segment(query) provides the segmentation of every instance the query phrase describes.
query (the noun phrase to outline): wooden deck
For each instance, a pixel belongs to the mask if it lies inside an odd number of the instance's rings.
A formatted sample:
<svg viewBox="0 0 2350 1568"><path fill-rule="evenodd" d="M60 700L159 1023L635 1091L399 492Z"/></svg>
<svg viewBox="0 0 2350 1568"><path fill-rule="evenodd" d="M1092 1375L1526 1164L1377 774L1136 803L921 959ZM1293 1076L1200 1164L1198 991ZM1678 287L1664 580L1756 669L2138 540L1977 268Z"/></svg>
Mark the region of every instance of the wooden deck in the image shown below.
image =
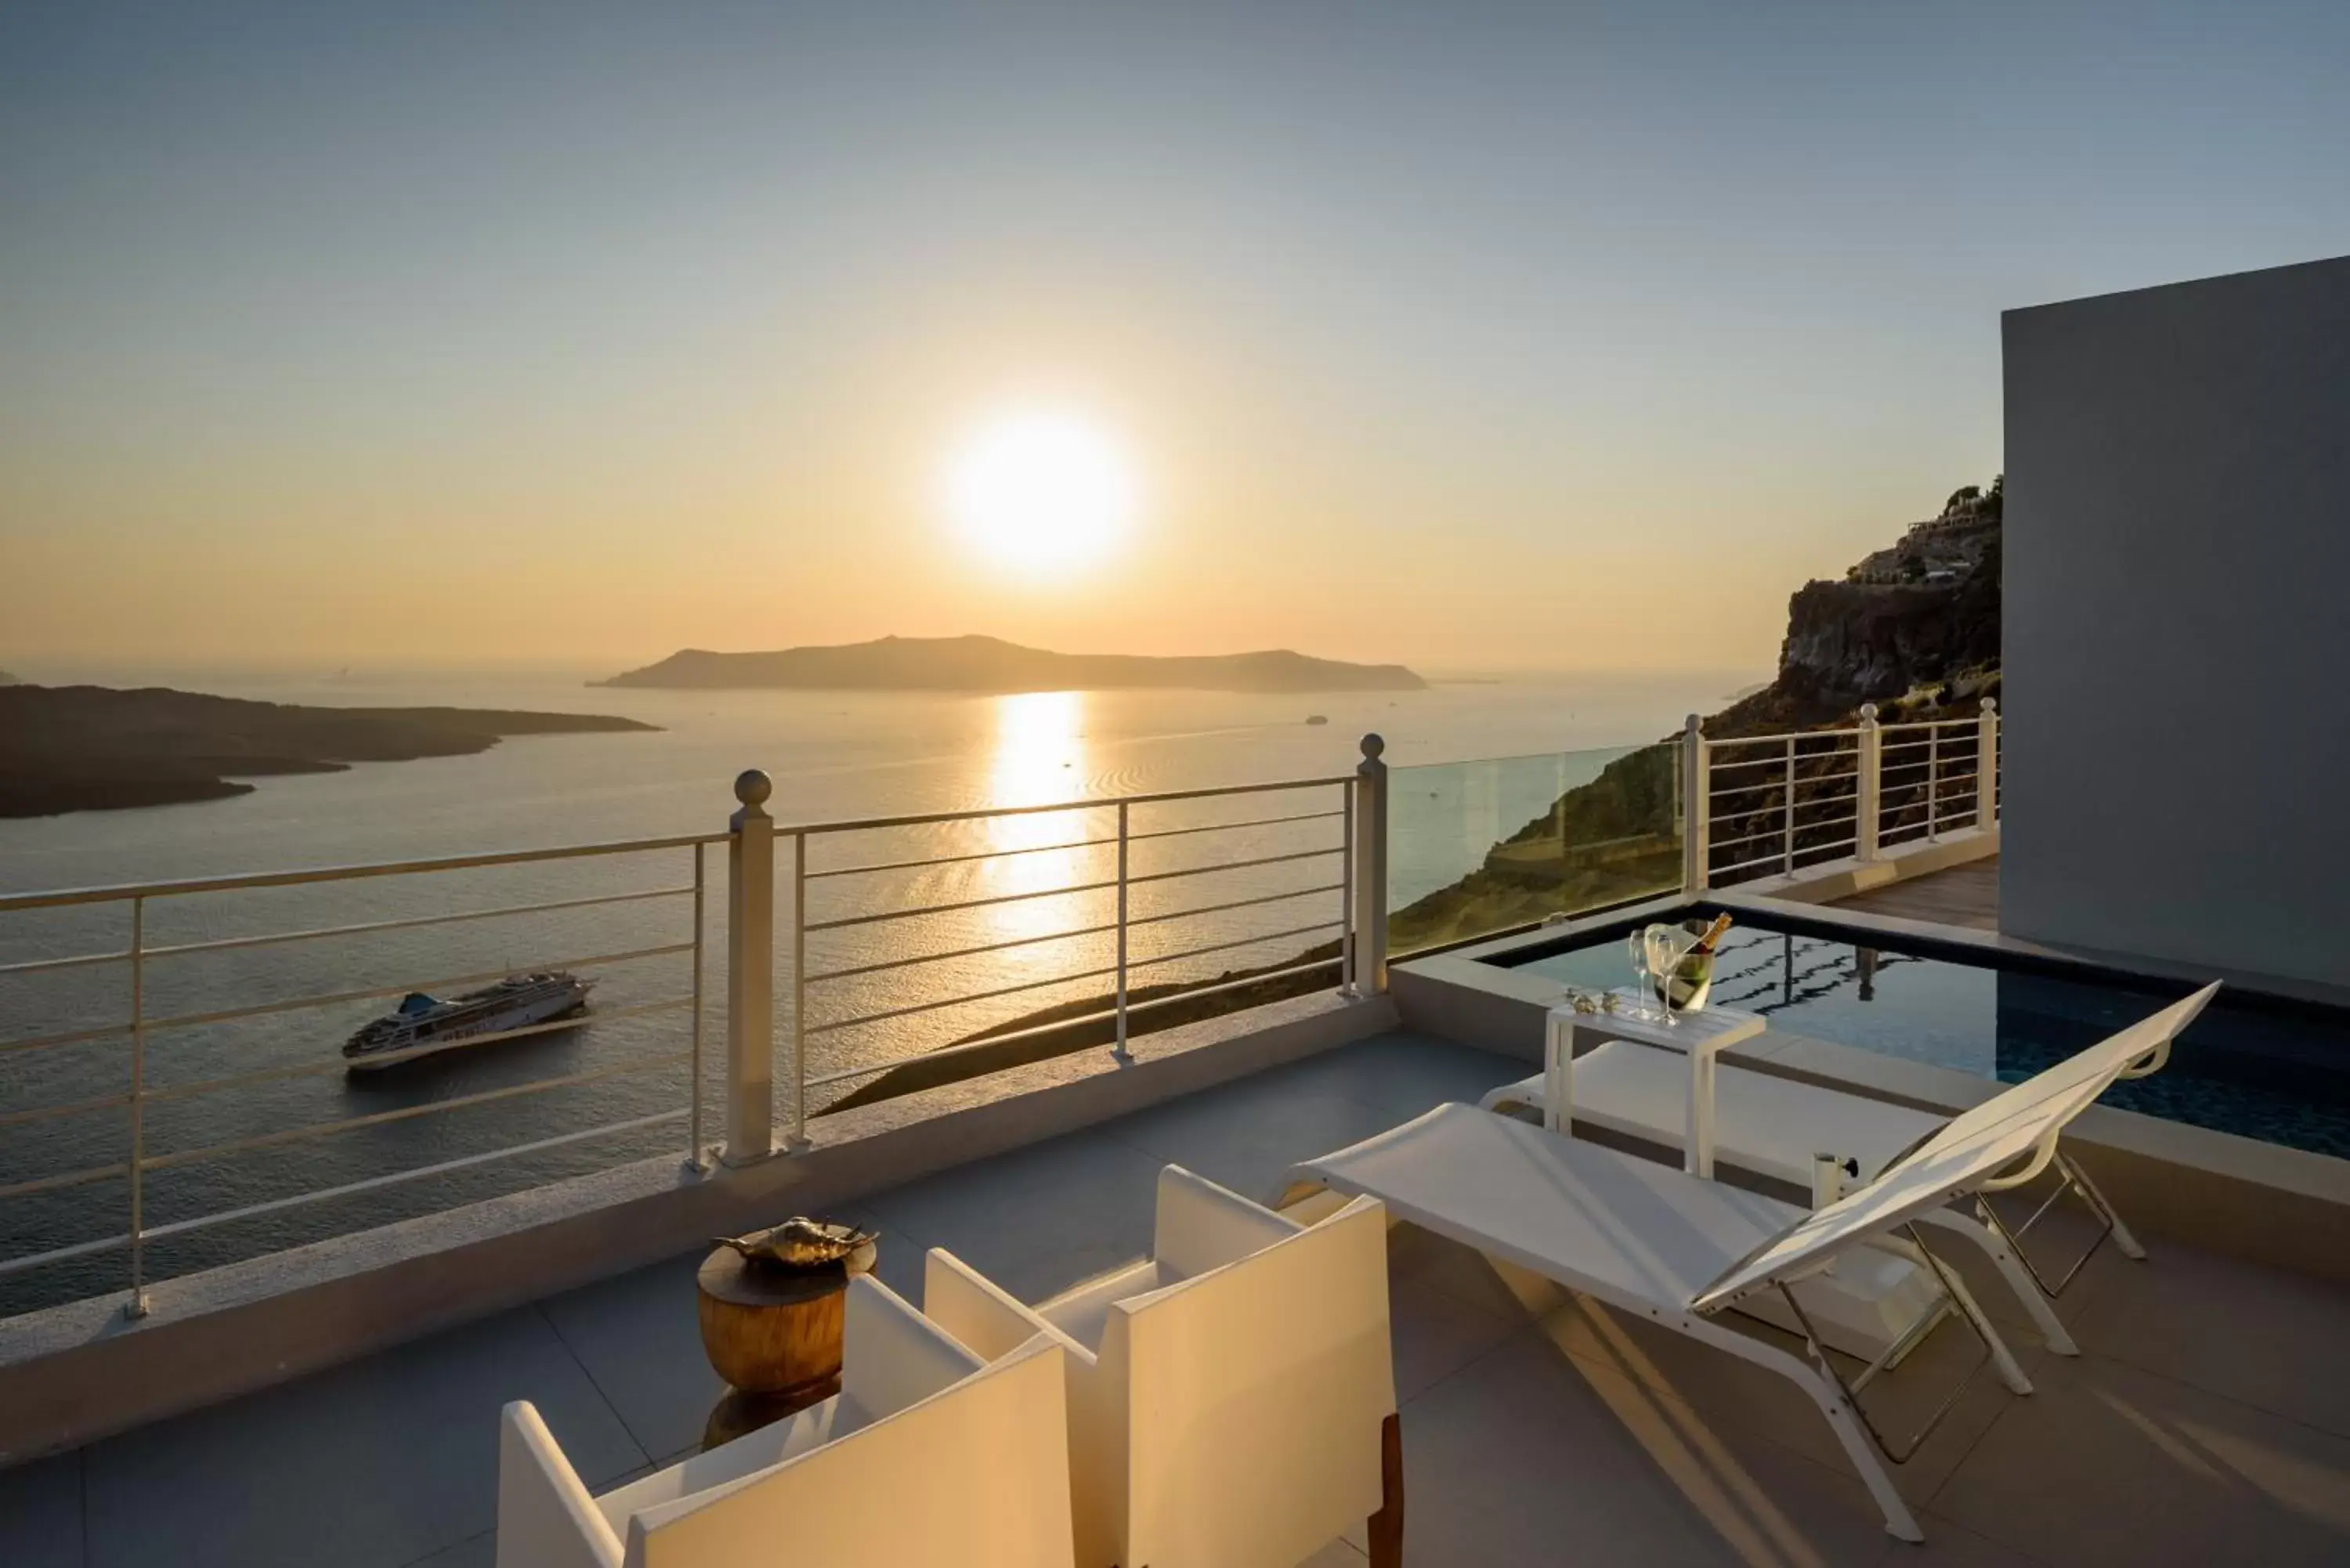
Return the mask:
<svg viewBox="0 0 2350 1568"><path fill-rule="evenodd" d="M1993 931L1998 930L1999 885L1999 857L1995 856L1837 900L1837 907Z"/></svg>

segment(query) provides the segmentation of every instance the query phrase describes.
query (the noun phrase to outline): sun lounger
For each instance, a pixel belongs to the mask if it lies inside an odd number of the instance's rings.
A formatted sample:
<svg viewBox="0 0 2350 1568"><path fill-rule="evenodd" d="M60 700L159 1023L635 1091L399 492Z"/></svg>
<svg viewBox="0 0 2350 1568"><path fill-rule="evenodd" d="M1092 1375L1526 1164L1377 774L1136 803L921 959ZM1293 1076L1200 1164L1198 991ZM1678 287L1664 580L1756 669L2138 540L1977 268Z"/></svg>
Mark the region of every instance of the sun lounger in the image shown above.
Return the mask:
<svg viewBox="0 0 2350 1568"><path fill-rule="evenodd" d="M1714 1077L1713 1155L1743 1169L1805 1189L1813 1187L1815 1156L1832 1154L1853 1180L1869 1182L1948 1124L1950 1117L1733 1065ZM2032 1170L1990 1183L1971 1193L1979 1227L1954 1211L1922 1217L1982 1250L2001 1271L2052 1349L2069 1356L2078 1350L2049 1305L2108 1236L2126 1256L2142 1260L2145 1251L2086 1174L2054 1145ZM1644 1142L1670 1144L1688 1123L1689 1075L1675 1054L1643 1044L1613 1039L1571 1061L1565 1099L1571 1119ZM2096 1093L2116 1080L2145 1076L2166 1064L2173 1041L2217 992L2217 983L2047 1070L2065 1079L2096 1080ZM2025 1254L2022 1237L2065 1192L2075 1194L2101 1223L2088 1248L2052 1279ZM2030 1218L2011 1228L1992 1206L1990 1194L2037 1179L2044 1164L2057 1173L2056 1191ZM1480 1103L1487 1109L1546 1111L1545 1073L1494 1090ZM1563 1056L1574 1015L1562 1011L1554 1016L1551 1054Z"/></svg>
<svg viewBox="0 0 2350 1568"><path fill-rule="evenodd" d="M1958 1278L1928 1249L1918 1224L1957 1197L2045 1168L2064 1127L2113 1076L2091 1054L2013 1087L1954 1119L1867 1184L1810 1212L1786 1203L1462 1105L1440 1106L1401 1127L1292 1168L1292 1185L1378 1198L1398 1217L1785 1376L1814 1401L1882 1511L1889 1532L1913 1542L1923 1536L1885 1465L1905 1461L1955 1401L1954 1394L1898 1452L1878 1433L1790 1287L1866 1247L1893 1245L1932 1270L2012 1391L2026 1394L2031 1386ZM1717 1320L1728 1307L1764 1293L1775 1293L1804 1336L1804 1357ZM2116 1038L2133 1062L2182 1025L2209 993L2159 1013Z"/></svg>

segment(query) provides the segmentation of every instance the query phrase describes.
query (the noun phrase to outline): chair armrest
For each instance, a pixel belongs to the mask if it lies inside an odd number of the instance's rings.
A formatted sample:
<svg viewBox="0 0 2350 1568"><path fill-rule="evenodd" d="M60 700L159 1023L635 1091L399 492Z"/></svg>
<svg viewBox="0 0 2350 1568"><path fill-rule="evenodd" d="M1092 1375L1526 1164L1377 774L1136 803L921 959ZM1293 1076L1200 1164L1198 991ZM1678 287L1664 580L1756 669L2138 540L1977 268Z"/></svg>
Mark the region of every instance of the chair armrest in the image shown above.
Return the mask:
<svg viewBox="0 0 2350 1568"><path fill-rule="evenodd" d="M502 1412L498 1473L496 1562L500 1568L621 1568L623 1544L576 1474L534 1406L525 1400L507 1404Z"/></svg>
<svg viewBox="0 0 2350 1568"><path fill-rule="evenodd" d="M1176 1279L1193 1277L1242 1259L1299 1232L1300 1224L1175 1165L1164 1167L1158 1181L1154 1230L1154 1258L1165 1274Z"/></svg>

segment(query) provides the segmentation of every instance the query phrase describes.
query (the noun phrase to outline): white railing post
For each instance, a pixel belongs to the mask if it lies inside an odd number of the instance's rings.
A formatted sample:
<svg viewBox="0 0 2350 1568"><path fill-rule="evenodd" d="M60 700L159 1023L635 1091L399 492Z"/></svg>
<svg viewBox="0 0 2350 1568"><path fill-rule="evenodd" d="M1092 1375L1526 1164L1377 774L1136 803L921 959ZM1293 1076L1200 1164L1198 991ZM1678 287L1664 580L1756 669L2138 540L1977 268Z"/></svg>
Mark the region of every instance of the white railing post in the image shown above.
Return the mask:
<svg viewBox="0 0 2350 1568"><path fill-rule="evenodd" d="M807 833L804 828L793 834L793 877L790 912L792 939L792 1021L790 1039L790 1060L793 1076L792 1125L786 1146L792 1153L803 1152L810 1146L806 1132L808 1089L806 1039L806 924Z"/></svg>
<svg viewBox="0 0 2350 1568"><path fill-rule="evenodd" d="M1794 864L1795 825L1796 738L1792 732L1786 739L1785 749L1783 797L1783 875L1793 875Z"/></svg>
<svg viewBox="0 0 2350 1568"><path fill-rule="evenodd" d="M147 1316L151 1303L145 1287L143 1213L145 1004L143 980L145 898L138 897L132 899L129 963L131 1019L130 1085L129 1097L130 1158L128 1167L130 1292L123 1309L125 1317L136 1319Z"/></svg>
<svg viewBox="0 0 2350 1568"><path fill-rule="evenodd" d="M1132 1061L1128 1046L1129 818L1128 803L1120 801L1118 807L1115 1040L1113 1056L1122 1064Z"/></svg>
<svg viewBox="0 0 2350 1568"><path fill-rule="evenodd" d="M1986 697L1981 701L1980 713L1977 765L1977 827L1987 831L1999 821L1998 791L2000 731L1996 699Z"/></svg>
<svg viewBox="0 0 2350 1568"><path fill-rule="evenodd" d="M1704 891L1709 883L1710 801L1709 758L1699 716L1691 712L1685 720L1680 763L1684 805L1682 893L1691 898Z"/></svg>
<svg viewBox="0 0 2350 1568"><path fill-rule="evenodd" d="M1357 996L1368 997L1388 990L1387 955L1388 769L1382 759L1384 740L1374 732L1360 739L1361 759L1354 784L1353 841L1348 846L1354 898L1353 972L1348 977Z"/></svg>
<svg viewBox="0 0 2350 1568"><path fill-rule="evenodd" d="M1929 752L1926 797L1928 808L1925 838L1930 842L1938 837L1939 784L1939 722L1934 722L1927 724Z"/></svg>
<svg viewBox="0 0 2350 1568"><path fill-rule="evenodd" d="M1860 709L1856 744L1856 858L1863 863L1874 861L1878 857L1881 808L1882 740L1875 703L1864 703Z"/></svg>
<svg viewBox="0 0 2350 1568"><path fill-rule="evenodd" d="M1342 822L1340 945L1339 996L1351 1000L1358 994L1356 988L1356 791L1351 782L1341 787Z"/></svg>
<svg viewBox="0 0 2350 1568"><path fill-rule="evenodd" d="M706 1174L710 1168L703 1139L705 975L705 935L706 844L697 843L692 846L691 937L691 1010L690 1032L691 1054L689 1122L686 1168L697 1174Z"/></svg>
<svg viewBox="0 0 2350 1568"><path fill-rule="evenodd" d="M763 807L773 789L767 774L755 769L740 774L733 785L740 806L730 820L728 911L728 1009L727 1139L723 1160L731 1167L764 1158L773 1152L773 1082L774 823Z"/></svg>

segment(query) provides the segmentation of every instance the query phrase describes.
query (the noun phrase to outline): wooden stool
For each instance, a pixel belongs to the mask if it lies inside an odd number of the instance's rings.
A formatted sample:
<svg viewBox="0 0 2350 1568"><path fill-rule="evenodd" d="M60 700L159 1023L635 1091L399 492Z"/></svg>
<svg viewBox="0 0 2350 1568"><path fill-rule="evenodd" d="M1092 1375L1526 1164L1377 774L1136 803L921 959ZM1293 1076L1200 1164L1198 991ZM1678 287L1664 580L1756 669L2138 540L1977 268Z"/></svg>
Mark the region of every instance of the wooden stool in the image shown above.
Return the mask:
<svg viewBox="0 0 2350 1568"><path fill-rule="evenodd" d="M714 1371L733 1388L754 1395L782 1395L820 1385L837 1376L841 1369L844 1291L850 1274L871 1268L872 1250L863 1248L846 1263L799 1274L753 1270L733 1249L720 1246L706 1258L697 1275L699 1324L705 1352Z"/></svg>

